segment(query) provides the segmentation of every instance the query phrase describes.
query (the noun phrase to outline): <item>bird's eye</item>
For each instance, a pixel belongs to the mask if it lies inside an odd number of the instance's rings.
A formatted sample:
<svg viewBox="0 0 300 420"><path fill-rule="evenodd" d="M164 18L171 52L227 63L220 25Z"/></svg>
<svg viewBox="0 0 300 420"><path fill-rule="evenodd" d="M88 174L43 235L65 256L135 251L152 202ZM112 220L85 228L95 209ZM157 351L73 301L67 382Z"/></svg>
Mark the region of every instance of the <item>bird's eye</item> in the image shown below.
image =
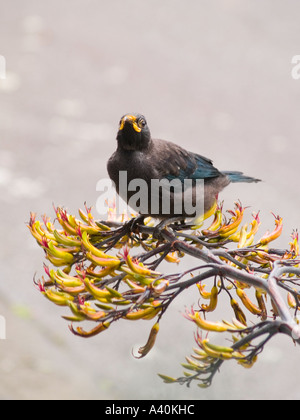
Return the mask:
<svg viewBox="0 0 300 420"><path fill-rule="evenodd" d="M146 124L146 121L142 118L141 117L138 121L138 125L140 128L144 128Z"/></svg>

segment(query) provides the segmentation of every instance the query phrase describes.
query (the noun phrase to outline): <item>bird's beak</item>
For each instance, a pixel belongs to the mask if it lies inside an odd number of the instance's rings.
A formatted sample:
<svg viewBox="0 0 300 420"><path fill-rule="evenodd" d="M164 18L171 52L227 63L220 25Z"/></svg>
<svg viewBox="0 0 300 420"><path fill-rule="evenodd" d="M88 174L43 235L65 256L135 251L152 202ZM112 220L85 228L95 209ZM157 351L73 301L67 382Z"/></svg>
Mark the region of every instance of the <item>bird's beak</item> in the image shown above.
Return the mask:
<svg viewBox="0 0 300 420"><path fill-rule="evenodd" d="M123 130L126 122L127 122L131 123L135 131L139 133L141 132L141 128L138 126L137 122L137 118L135 116L131 115L127 115L123 117L120 124L120 130Z"/></svg>

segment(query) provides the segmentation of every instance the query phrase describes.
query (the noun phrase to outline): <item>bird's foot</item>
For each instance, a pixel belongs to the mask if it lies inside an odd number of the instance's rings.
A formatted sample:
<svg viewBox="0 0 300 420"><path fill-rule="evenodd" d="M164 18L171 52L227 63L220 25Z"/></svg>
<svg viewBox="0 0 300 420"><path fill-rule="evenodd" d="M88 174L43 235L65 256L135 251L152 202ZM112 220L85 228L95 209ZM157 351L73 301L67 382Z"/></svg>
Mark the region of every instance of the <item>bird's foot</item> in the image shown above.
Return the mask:
<svg viewBox="0 0 300 420"><path fill-rule="evenodd" d="M138 227L138 225L144 225L144 220L146 216L140 215L132 219L125 225L128 230L128 233L134 233Z"/></svg>
<svg viewBox="0 0 300 420"><path fill-rule="evenodd" d="M153 232L152 235L154 239L156 239L161 240L162 238L161 234L162 230L163 230L170 225L176 222L182 222L182 218L176 217L172 217L174 218L169 218L162 221L155 227Z"/></svg>
<svg viewBox="0 0 300 420"><path fill-rule="evenodd" d="M118 225L117 229L108 231L107 234L108 238L100 242L95 244L94 246L98 248L101 248L105 246L107 251L113 248L123 237L127 235L129 236L133 233L139 232L138 231L138 225L143 223L145 216L140 215L132 219L120 226Z"/></svg>

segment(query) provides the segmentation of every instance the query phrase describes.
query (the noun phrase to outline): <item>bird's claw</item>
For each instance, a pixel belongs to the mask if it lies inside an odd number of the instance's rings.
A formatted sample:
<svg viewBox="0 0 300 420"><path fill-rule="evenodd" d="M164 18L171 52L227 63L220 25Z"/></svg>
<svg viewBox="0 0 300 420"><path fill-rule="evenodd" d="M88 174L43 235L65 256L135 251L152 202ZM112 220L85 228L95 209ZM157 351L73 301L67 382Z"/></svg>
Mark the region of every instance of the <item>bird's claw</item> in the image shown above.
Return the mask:
<svg viewBox="0 0 300 420"><path fill-rule="evenodd" d="M143 226L144 222L145 216L140 215L134 218L129 221L126 227L127 228L129 233L134 233L137 229L139 224L142 224Z"/></svg>
<svg viewBox="0 0 300 420"><path fill-rule="evenodd" d="M152 235L154 239L163 240L162 234L162 230L166 229L168 226L175 222L179 222L181 221L181 217L180 220L178 217L174 217L172 218L166 219L162 221L155 227L153 232Z"/></svg>

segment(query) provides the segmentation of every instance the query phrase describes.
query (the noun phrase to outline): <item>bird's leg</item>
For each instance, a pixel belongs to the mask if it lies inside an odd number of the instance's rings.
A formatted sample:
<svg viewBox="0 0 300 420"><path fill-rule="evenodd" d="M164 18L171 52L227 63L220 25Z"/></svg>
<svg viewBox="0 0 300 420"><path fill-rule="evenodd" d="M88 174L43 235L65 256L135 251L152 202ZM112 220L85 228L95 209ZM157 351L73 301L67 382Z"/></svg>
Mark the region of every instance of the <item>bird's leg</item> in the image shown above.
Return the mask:
<svg viewBox="0 0 300 420"><path fill-rule="evenodd" d="M125 235L129 235L135 231L138 225L138 224L142 224L146 216L139 215L125 223L113 231L109 231L106 233L110 234L110 237L94 245L95 247L100 248L104 246L105 244L106 248L106 251L109 250L115 246Z"/></svg>
<svg viewBox="0 0 300 420"><path fill-rule="evenodd" d="M165 219L160 222L154 229L152 236L156 239L160 239L161 235L161 231L167 226L175 222L179 222L182 221L182 217L174 217L166 219Z"/></svg>
<svg viewBox="0 0 300 420"><path fill-rule="evenodd" d="M185 230L190 230L193 226L193 224L191 224L187 223L185 219L181 219L176 222L174 226L174 230L178 231Z"/></svg>
<svg viewBox="0 0 300 420"><path fill-rule="evenodd" d="M132 219L128 222L128 227L130 230L130 232L134 232L137 226L137 225L142 224L142 225L144 224L144 220L146 216L142 215L140 215Z"/></svg>

